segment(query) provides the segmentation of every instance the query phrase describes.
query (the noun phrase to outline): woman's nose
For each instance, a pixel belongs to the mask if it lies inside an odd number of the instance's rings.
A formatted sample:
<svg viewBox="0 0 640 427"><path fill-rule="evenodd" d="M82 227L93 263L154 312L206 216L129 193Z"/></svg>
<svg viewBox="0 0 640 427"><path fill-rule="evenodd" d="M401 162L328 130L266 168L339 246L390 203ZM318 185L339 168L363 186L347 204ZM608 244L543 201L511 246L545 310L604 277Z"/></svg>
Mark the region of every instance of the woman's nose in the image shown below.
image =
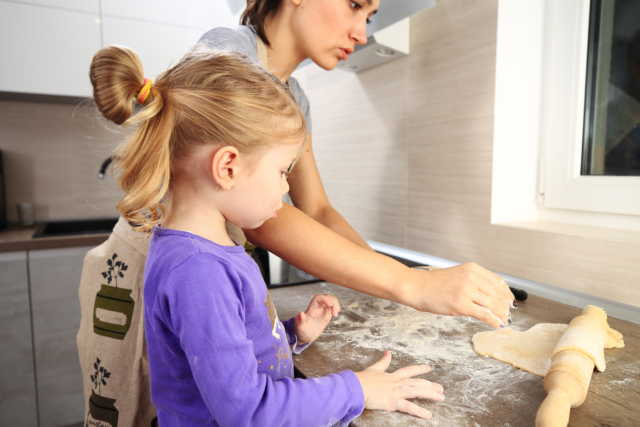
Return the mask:
<svg viewBox="0 0 640 427"><path fill-rule="evenodd" d="M352 40L357 44L362 44L362 45L367 43L366 26L366 20L361 20L359 19L355 27L350 35Z"/></svg>

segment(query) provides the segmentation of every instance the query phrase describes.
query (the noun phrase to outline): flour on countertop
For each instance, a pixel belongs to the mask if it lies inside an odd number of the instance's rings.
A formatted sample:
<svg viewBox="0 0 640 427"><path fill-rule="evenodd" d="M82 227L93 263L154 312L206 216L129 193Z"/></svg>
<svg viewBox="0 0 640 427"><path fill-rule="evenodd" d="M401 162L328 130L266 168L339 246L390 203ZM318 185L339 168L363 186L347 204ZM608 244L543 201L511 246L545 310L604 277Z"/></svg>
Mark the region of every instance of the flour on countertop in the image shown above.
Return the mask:
<svg viewBox="0 0 640 427"><path fill-rule="evenodd" d="M439 402L417 399L413 402L433 412L433 419L426 421L395 412L384 413L385 426L465 426L486 425L487 420L491 418L497 396L517 389L514 384L524 382L533 382L542 394L542 379L533 375L497 361L480 359L473 349L471 339L474 333L492 329L479 321L465 316L453 317L420 312L412 308L388 301L383 301L364 296L358 296L357 300L340 297L342 311L337 319L333 319L323 334L328 337L338 337L350 345L341 348L334 345L323 345L321 351L331 357L348 357L352 360L363 356L358 355L358 348L380 350L380 358L384 350L390 350L395 360L410 360L409 364L429 364L433 371L421 377L442 384L445 390L445 402ZM513 392L509 398L514 408L518 408L522 396ZM344 351L348 347L354 347L352 352ZM520 425L516 422L500 425Z"/></svg>

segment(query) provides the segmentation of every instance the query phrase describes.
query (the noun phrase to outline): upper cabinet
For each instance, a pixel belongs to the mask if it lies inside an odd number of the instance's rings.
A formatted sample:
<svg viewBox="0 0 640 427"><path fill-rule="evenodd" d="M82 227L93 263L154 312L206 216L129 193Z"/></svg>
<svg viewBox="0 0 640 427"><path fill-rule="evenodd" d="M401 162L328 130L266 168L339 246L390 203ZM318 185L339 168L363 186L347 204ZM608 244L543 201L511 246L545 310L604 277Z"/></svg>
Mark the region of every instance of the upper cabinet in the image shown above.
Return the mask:
<svg viewBox="0 0 640 427"><path fill-rule="evenodd" d="M100 47L101 30L98 9L98 0L88 1L61 1L62 6L47 6L55 2L40 0L38 4L48 5L42 6L0 1L0 87L0 91L36 94L82 96L90 96L91 92L88 76L88 70L92 57ZM84 10L75 10L66 6L82 6Z"/></svg>
<svg viewBox="0 0 640 427"><path fill-rule="evenodd" d="M88 73L92 57L103 45L118 44L130 47L140 55L146 77L154 78L195 44L203 32L213 27L236 25L244 5L238 8L238 1L187 0L182 2L141 0L133 2L126 0L38 0L5 2L0 1L0 91L5 92L87 97L92 96Z"/></svg>

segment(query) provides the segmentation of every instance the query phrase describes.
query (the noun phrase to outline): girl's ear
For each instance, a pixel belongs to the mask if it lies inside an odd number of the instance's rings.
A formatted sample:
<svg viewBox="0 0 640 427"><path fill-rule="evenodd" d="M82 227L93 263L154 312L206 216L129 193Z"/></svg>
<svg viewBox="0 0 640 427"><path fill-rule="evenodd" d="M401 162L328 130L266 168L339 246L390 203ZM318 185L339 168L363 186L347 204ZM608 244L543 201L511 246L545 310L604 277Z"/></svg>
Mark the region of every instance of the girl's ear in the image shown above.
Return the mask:
<svg viewBox="0 0 640 427"><path fill-rule="evenodd" d="M219 149L213 156L211 167L211 173L212 177L223 190L230 190L234 184L238 173L240 169L239 152L235 147L230 146L226 146Z"/></svg>

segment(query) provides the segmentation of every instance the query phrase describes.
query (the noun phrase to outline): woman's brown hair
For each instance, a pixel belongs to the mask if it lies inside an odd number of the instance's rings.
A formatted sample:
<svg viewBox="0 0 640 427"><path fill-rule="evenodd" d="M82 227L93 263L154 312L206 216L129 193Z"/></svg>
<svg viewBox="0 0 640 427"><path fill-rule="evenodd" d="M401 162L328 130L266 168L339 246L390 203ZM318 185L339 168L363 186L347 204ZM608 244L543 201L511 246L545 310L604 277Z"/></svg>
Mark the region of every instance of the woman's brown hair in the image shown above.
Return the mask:
<svg viewBox="0 0 640 427"><path fill-rule="evenodd" d="M116 150L116 168L119 172L118 184L126 193L116 207L125 219L138 226L136 230L148 232L160 221L165 212L163 201L169 192L178 162L187 157L197 148L207 144L236 147L241 153L257 154L286 141L305 140L307 133L306 121L291 93L277 78L240 54L215 50L203 45L197 45L173 67L159 75L153 83L143 108L131 118L135 97L143 86L144 76L140 60L132 50L121 46L108 46L97 52L91 64L90 75L95 103L105 118L117 124L135 125L134 131Z"/></svg>
<svg viewBox="0 0 640 427"><path fill-rule="evenodd" d="M271 46L267 38L265 25L267 19L271 13L275 13L280 6L281 0L247 0L247 4L241 16L240 23L243 25L252 26L255 32L267 46Z"/></svg>

